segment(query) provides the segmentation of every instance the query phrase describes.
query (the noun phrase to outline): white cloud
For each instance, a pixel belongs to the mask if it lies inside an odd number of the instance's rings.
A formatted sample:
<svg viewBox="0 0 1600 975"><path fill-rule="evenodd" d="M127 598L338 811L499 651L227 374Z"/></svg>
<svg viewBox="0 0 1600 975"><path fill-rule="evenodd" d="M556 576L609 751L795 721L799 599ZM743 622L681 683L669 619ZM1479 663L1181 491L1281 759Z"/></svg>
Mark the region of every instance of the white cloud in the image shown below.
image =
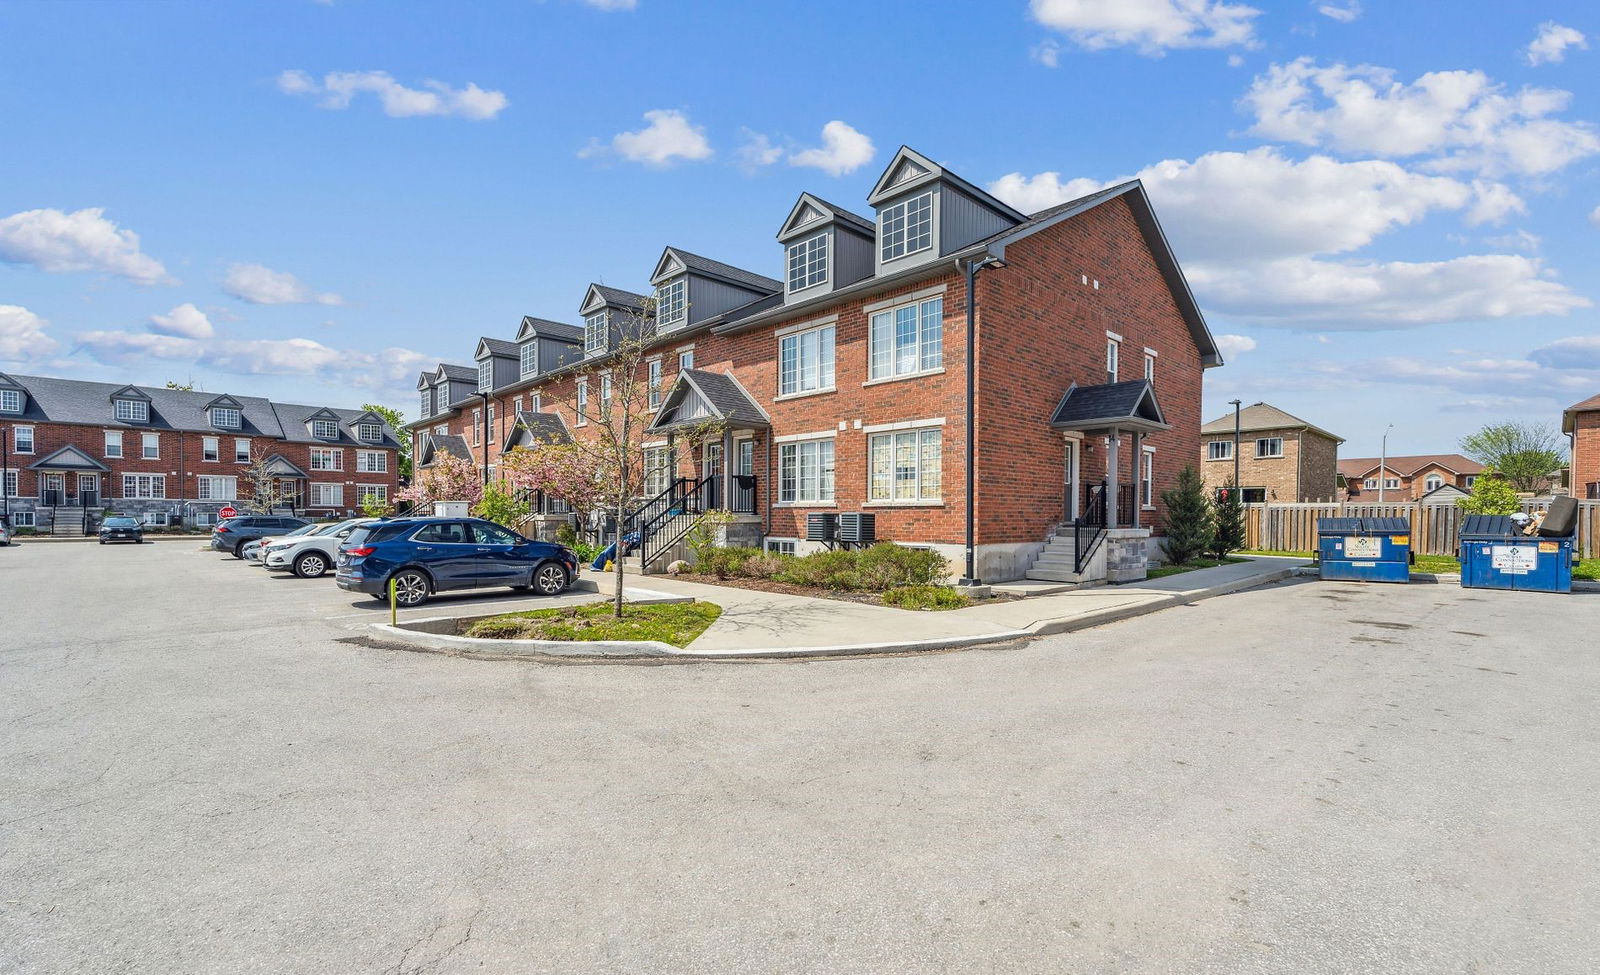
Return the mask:
<svg viewBox="0 0 1600 975"><path fill-rule="evenodd" d="M637 8L637 0L581 0L585 5L595 9L607 12L631 11Z"/></svg>
<svg viewBox="0 0 1600 975"><path fill-rule="evenodd" d="M681 111L667 109L657 109L643 113L648 125L637 131L619 133L610 140L609 148L627 160L653 166L666 166L679 159L698 160L709 158L714 152L705 136L703 127L694 126ZM601 156L607 150L605 145L592 141L590 145L579 152L580 159Z"/></svg>
<svg viewBox="0 0 1600 975"><path fill-rule="evenodd" d="M1047 171L1030 177L1018 172L1008 174L991 183L988 188L993 195L1022 212L1031 214L1094 192L1106 186L1096 179L1076 178L1063 181L1059 172Z"/></svg>
<svg viewBox="0 0 1600 975"><path fill-rule="evenodd" d="M791 165L817 168L834 177L849 173L871 161L875 154L875 148L870 138L842 121L834 120L825 124L822 130L823 146L801 150L790 155L788 160Z"/></svg>
<svg viewBox="0 0 1600 975"><path fill-rule="evenodd" d="M1031 14L1038 23L1065 33L1076 44L1090 50L1129 46L1154 57L1171 48L1218 48L1238 46L1252 47L1257 45L1252 22L1261 12L1247 5L1216 0L1031 0Z"/></svg>
<svg viewBox="0 0 1600 975"><path fill-rule="evenodd" d="M1238 354L1254 350L1257 346L1256 340L1247 336L1235 334L1219 334L1214 337L1216 345L1226 358Z"/></svg>
<svg viewBox="0 0 1600 975"><path fill-rule="evenodd" d="M174 308L165 315L151 315L150 326L151 331L164 335L196 339L211 338L216 332L208 317L192 303L185 303Z"/></svg>
<svg viewBox="0 0 1600 975"><path fill-rule="evenodd" d="M1060 43L1053 39L1046 39L1030 50L1030 57L1035 61L1049 68L1058 68L1061 49Z"/></svg>
<svg viewBox="0 0 1600 975"><path fill-rule="evenodd" d="M223 292L252 304L307 304L340 305L343 300L339 295L330 293L315 293L291 273L276 271L259 264L236 263L230 266L222 285Z"/></svg>
<svg viewBox="0 0 1600 975"><path fill-rule="evenodd" d="M768 135L745 128L743 132L744 140L736 151L736 156L741 166L747 169L753 169L773 165L783 157L784 149L774 144Z"/></svg>
<svg viewBox="0 0 1600 975"><path fill-rule="evenodd" d="M1600 206L1598 206L1592 211L1591 211L1588 218L1590 223L1595 227L1600 228Z"/></svg>
<svg viewBox="0 0 1600 975"><path fill-rule="evenodd" d="M510 103L503 92L483 89L473 82L460 89L435 80L424 80L420 88L408 88L383 71L347 72L330 72L319 82L304 71L286 70L279 75L277 85L283 93L298 96L319 96L318 104L321 108L340 110L348 108L358 94L371 93L377 96L386 114L392 117L449 116L478 120L494 119Z"/></svg>
<svg viewBox="0 0 1600 975"><path fill-rule="evenodd" d="M0 260L35 266L42 270L54 272L97 271L119 275L141 285L174 283L161 263L141 252L138 235L105 218L103 208L86 208L69 213L54 209L39 209L20 212L0 220Z"/></svg>
<svg viewBox="0 0 1600 975"><path fill-rule="evenodd" d="M1564 121L1550 117L1568 107L1570 92L1526 87L1511 93L1479 71L1428 72L1409 84L1397 80L1392 70L1374 66L1318 65L1310 58L1301 58L1287 64L1276 64L1256 79L1240 104L1255 117L1252 132L1271 139L1327 147L1346 153L1370 153L1393 158L1424 157L1424 167L1438 171L1481 170L1487 173L1547 174L1600 151L1600 137L1590 123Z"/></svg>
<svg viewBox="0 0 1600 975"><path fill-rule="evenodd" d="M0 304L0 361L15 362L27 362L40 359L54 352L58 347L57 342L45 334L46 321L23 306Z"/></svg>
<svg viewBox="0 0 1600 975"><path fill-rule="evenodd" d="M1527 358L1547 368L1600 371L1600 335L1585 335L1562 338L1532 351Z"/></svg>
<svg viewBox="0 0 1600 975"><path fill-rule="evenodd" d="M1342 23L1351 23L1361 16L1363 9L1359 0L1347 0L1343 5L1336 3L1319 3L1316 8L1319 13Z"/></svg>
<svg viewBox="0 0 1600 975"><path fill-rule="evenodd" d="M1588 45L1584 34L1576 29L1547 21L1541 25L1535 39L1528 44L1523 54L1530 66L1546 63L1559 63L1563 61L1568 48L1587 49Z"/></svg>

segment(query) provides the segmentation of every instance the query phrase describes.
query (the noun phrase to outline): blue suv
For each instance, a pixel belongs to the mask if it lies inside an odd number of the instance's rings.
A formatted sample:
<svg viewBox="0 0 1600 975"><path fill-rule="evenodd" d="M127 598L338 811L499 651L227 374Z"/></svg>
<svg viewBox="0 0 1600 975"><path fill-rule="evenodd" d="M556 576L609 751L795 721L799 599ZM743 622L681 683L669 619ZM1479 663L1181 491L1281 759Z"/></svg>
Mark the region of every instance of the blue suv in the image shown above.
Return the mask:
<svg viewBox="0 0 1600 975"><path fill-rule="evenodd" d="M408 607L420 605L434 592L504 586L520 591L533 590L542 595L556 595L566 590L579 575L579 560L572 550L557 544L530 540L494 523L479 519L421 517L381 520L356 527L339 548L336 563L336 584L341 588L387 600L389 581L394 579L397 604Z"/></svg>

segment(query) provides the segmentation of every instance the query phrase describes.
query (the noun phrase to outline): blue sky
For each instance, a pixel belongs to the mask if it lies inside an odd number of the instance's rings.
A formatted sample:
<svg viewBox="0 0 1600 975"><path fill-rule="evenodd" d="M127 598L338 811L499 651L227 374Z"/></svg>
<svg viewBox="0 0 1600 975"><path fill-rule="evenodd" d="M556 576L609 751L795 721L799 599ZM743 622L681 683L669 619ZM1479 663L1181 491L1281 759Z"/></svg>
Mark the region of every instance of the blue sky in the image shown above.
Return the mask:
<svg viewBox="0 0 1600 975"><path fill-rule="evenodd" d="M407 410L416 371L443 358L466 361L479 334L509 337L523 313L572 321L588 281L640 289L668 243L776 276L781 260L773 234L802 189L857 209L896 146L905 142L1029 211L1135 174L1144 181L1230 363L1207 374L1207 417L1235 398L1269 401L1347 437L1346 455L1374 453L1384 425L1395 422L1391 453L1445 451L1482 423L1510 417L1556 422L1560 407L1600 391L1600 61L1600 9L1588 3L1219 2L1212 0L1000 0L906 4L559 0L447 5L353 0L238 3L0 3L0 370L155 383L192 378L207 389L349 404L377 397Z"/></svg>

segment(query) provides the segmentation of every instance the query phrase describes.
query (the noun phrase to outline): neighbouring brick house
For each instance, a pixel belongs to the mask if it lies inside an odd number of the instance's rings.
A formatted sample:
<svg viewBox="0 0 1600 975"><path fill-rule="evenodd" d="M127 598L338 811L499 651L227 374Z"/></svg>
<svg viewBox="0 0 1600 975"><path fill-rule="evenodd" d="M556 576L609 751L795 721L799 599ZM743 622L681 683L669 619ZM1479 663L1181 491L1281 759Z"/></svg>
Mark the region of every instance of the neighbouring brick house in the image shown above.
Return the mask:
<svg viewBox="0 0 1600 975"><path fill-rule="evenodd" d="M1262 401L1238 411L1238 476L1245 503L1282 502L1327 502L1339 499L1337 448L1345 441L1336 435ZM1231 413L1203 425L1200 469L1207 488L1214 493L1223 489L1235 477L1235 415Z"/></svg>
<svg viewBox="0 0 1600 975"><path fill-rule="evenodd" d="M43 377L0 375L0 467L5 467L3 488L14 525L49 528L60 514L81 525L85 512L113 511L137 516L148 523L199 526L214 523L216 511L231 502L251 499L248 471L257 460L268 464L280 495L292 498L294 511L320 517L355 513L364 495L391 496L396 488L398 438L381 416L367 411L278 403L254 397Z"/></svg>
<svg viewBox="0 0 1600 975"><path fill-rule="evenodd" d="M1600 394L1568 407L1563 414L1562 429L1571 439L1571 472L1570 483L1573 496L1581 499L1600 500Z"/></svg>
<svg viewBox="0 0 1600 975"><path fill-rule="evenodd" d="M859 512L874 515L876 538L939 549L963 575L967 541L967 320L970 289L975 289L972 542L975 578L1001 581L1028 574L1064 522L1099 519L1112 565L1136 555L1141 575L1151 527L1159 522L1159 495L1198 451L1202 371L1222 361L1138 180L1029 215L1017 211L920 154L902 147L868 196L871 219L804 192L778 228L780 280L667 246L648 278L654 298L597 284L587 286L577 309L582 326L525 317L513 342L485 338L475 347L475 366L444 363L419 377L422 416L410 426L420 467L442 452L468 455L492 477L501 453L529 440L532 428L578 438L593 435L584 415L609 395L607 364L619 322L654 304L648 360L639 368L656 410L644 446L648 492L671 490L678 477L716 481L719 505L739 513L728 537L788 552L808 550L808 515ZM687 446L682 440L687 425L707 418L725 425L719 439Z"/></svg>
<svg viewBox="0 0 1600 975"><path fill-rule="evenodd" d="M1350 500L1373 501L1378 500L1380 484L1384 501L1416 501L1447 484L1468 493L1484 469L1482 465L1459 453L1388 457L1380 471L1380 458L1353 458L1339 462L1339 471L1345 480L1345 497Z"/></svg>

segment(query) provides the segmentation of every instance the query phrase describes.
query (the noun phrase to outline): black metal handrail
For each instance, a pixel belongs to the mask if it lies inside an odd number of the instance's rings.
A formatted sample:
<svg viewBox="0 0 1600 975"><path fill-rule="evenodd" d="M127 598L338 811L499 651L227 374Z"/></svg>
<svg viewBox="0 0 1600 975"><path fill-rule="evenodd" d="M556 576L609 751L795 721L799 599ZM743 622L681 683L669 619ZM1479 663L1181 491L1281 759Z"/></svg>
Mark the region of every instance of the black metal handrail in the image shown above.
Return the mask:
<svg viewBox="0 0 1600 975"><path fill-rule="evenodd" d="M1103 482L1086 486L1082 514L1073 522L1075 574L1081 574L1105 535L1107 520L1107 500L1108 486Z"/></svg>
<svg viewBox="0 0 1600 975"><path fill-rule="evenodd" d="M679 478L665 495L672 503L655 511L648 520L639 521L638 530L642 566L648 566L668 548L684 537L704 512L714 509L719 479L713 475L694 482Z"/></svg>

